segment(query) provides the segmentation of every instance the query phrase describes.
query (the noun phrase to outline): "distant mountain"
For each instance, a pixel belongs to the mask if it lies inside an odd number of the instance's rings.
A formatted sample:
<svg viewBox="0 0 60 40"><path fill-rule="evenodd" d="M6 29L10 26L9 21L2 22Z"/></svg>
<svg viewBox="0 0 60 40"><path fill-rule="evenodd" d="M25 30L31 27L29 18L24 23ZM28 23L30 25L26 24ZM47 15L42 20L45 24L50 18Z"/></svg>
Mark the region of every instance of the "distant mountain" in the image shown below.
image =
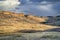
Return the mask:
<svg viewBox="0 0 60 40"><path fill-rule="evenodd" d="M47 20L47 24L56 26L60 26L60 15L56 15L58 16L46 16L50 19Z"/></svg>

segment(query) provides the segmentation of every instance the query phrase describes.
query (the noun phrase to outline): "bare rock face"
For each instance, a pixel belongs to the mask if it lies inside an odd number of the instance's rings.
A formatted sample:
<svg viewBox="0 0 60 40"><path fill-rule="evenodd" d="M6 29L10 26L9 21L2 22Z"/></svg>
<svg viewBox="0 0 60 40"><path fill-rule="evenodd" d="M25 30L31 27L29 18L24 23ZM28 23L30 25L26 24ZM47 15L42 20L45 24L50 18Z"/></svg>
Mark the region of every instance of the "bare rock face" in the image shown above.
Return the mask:
<svg viewBox="0 0 60 40"><path fill-rule="evenodd" d="M0 33L10 33L19 31L24 30L37 30L42 31L47 30L52 28L56 28L49 25L41 24L38 22L44 22L48 19L37 17L38 16L29 15L26 17L27 16L22 13L19 14L17 13L5 11L1 11L3 12L0 12Z"/></svg>

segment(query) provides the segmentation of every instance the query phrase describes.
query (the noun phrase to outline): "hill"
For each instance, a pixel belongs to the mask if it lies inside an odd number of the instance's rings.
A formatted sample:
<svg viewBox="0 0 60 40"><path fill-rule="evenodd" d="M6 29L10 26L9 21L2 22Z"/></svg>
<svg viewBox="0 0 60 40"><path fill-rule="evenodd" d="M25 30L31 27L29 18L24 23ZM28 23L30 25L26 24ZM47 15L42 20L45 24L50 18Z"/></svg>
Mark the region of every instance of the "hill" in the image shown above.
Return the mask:
<svg viewBox="0 0 60 40"><path fill-rule="evenodd" d="M30 31L34 30L35 31L42 31L54 28L55 28L57 27L45 24L42 24L42 22L45 22L49 19L46 17L39 17L31 15L26 15L23 13L17 13L6 11L0 11L0 33L5 33L16 32L20 31L21 33L23 29L23 31L28 31L26 30Z"/></svg>

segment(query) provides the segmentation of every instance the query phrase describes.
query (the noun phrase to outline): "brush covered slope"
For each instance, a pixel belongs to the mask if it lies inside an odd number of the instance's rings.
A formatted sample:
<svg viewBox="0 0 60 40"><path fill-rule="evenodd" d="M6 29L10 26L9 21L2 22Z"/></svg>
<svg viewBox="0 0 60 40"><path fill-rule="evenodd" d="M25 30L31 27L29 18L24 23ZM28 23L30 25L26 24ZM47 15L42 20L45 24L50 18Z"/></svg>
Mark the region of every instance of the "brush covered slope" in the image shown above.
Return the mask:
<svg viewBox="0 0 60 40"><path fill-rule="evenodd" d="M31 15L24 15L24 13L17 13L5 11L0 11L0 33L11 33L9 32L13 33L11 32L17 32L22 30L26 31L24 30L34 30L38 31L36 30L42 31L47 30L53 28L55 28L55 26L48 25L44 24L41 24L41 22L44 22L49 19L46 17L39 17Z"/></svg>

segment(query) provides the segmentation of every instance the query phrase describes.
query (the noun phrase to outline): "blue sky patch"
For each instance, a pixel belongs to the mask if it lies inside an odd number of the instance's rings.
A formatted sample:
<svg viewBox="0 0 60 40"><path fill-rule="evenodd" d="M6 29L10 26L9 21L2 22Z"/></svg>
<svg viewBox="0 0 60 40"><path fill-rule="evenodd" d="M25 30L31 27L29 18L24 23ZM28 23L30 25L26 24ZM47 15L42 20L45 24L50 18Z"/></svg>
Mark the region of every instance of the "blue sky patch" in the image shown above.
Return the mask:
<svg viewBox="0 0 60 40"><path fill-rule="evenodd" d="M38 16L56 16L56 15L60 15L60 0L18 0L18 1L13 1L13 2L15 2L16 4L13 4L17 6L12 6L9 4L11 7L10 8L6 8L6 6L3 6L2 8L3 8L3 10L9 10L10 11L18 12L19 13L20 12L20 13L22 12L26 14L33 14L33 15L38 15ZM20 4L18 6L17 3L19 3L20 2ZM1 9L1 4L0 4L0 9ZM1 3L1 0L0 3ZM18 1L20 1L18 2ZM6 0L7 1L7 0ZM12 0L11 1L12 1ZM12 4L12 3L11 4ZM6 5L6 4L5 4Z"/></svg>

